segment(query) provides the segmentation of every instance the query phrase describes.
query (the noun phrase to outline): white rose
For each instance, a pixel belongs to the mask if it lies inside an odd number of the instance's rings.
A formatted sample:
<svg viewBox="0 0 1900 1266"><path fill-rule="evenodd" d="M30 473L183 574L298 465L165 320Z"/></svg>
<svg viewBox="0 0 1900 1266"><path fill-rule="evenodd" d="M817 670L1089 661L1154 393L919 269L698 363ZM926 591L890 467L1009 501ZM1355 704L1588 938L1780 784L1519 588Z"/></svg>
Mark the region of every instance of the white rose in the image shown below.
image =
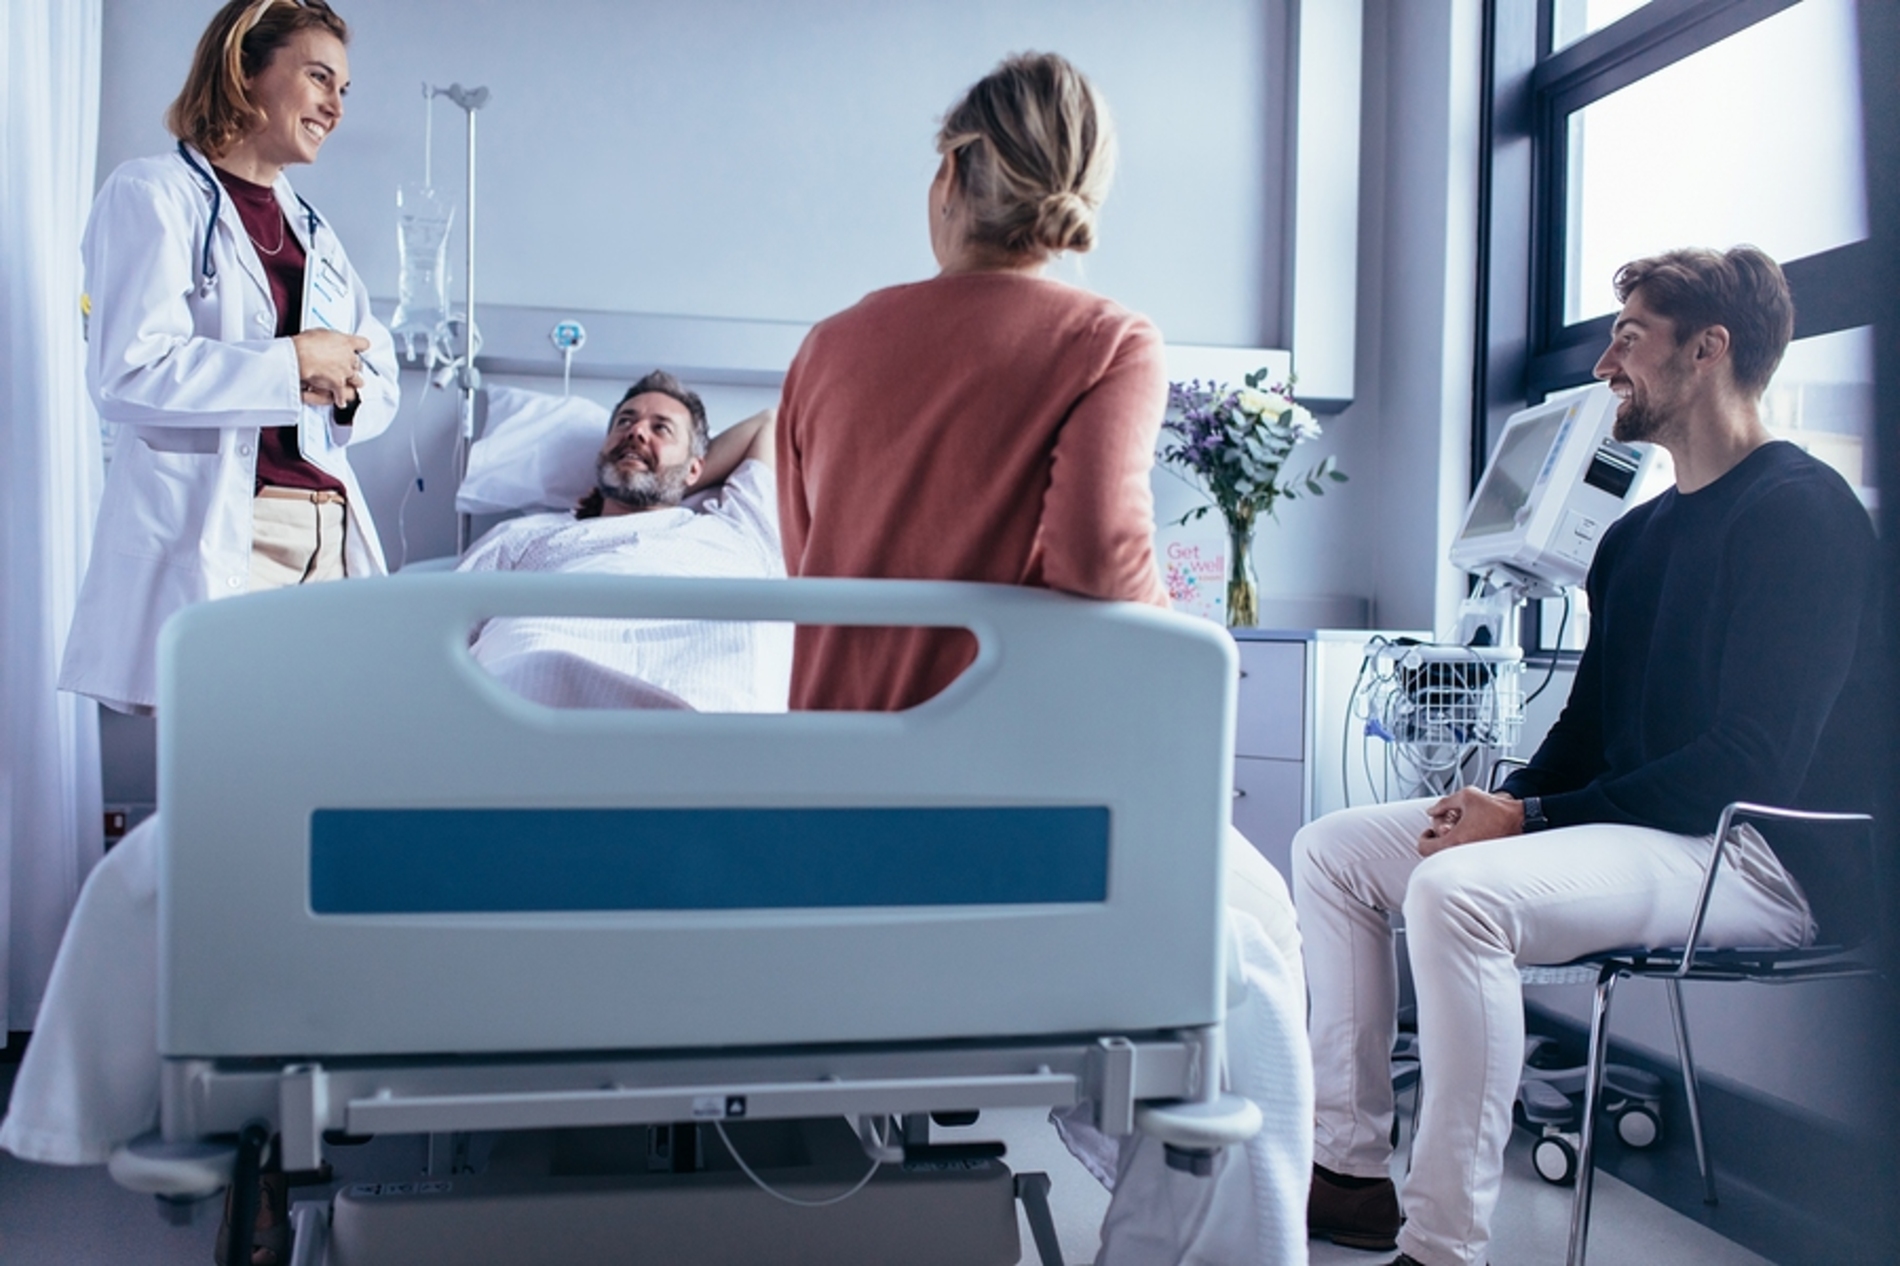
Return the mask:
<svg viewBox="0 0 1900 1266"><path fill-rule="evenodd" d="M1289 427L1296 440L1303 441L1318 438L1323 430L1315 417L1303 406L1295 404L1291 406Z"/></svg>
<svg viewBox="0 0 1900 1266"><path fill-rule="evenodd" d="M1240 407L1253 416L1270 419L1279 417L1288 407L1288 402L1279 395L1244 386L1237 394L1237 400Z"/></svg>

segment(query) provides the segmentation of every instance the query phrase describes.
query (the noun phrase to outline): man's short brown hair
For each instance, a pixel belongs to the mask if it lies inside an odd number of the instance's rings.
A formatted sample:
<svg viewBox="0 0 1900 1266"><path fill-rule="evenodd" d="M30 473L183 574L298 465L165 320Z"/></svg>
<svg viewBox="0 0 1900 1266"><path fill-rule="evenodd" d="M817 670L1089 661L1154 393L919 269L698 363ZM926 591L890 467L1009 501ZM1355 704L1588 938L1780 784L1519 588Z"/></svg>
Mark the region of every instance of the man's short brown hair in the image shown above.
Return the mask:
<svg viewBox="0 0 1900 1266"><path fill-rule="evenodd" d="M1724 252L1698 248L1685 248L1626 263L1615 274L1614 287L1620 303L1640 293L1643 305L1673 322L1678 346L1710 326L1721 325L1728 331L1734 379L1740 390L1757 397L1765 390L1794 332L1794 308L1790 288L1778 263L1757 248L1743 244Z"/></svg>
<svg viewBox="0 0 1900 1266"><path fill-rule="evenodd" d="M693 457L703 458L708 448L710 436L707 412L700 396L686 387L677 377L664 370L655 369L630 386L612 412L617 413L620 406L639 395L650 393L659 393L673 398L689 411L692 427L690 452Z"/></svg>
<svg viewBox="0 0 1900 1266"><path fill-rule="evenodd" d="M166 124L173 135L193 145L215 161L260 124L262 115L246 94L244 82L264 70L278 51L301 31L313 29L327 32L346 45L349 38L348 27L325 0L231 0L213 18L201 36L183 89L167 111Z"/></svg>

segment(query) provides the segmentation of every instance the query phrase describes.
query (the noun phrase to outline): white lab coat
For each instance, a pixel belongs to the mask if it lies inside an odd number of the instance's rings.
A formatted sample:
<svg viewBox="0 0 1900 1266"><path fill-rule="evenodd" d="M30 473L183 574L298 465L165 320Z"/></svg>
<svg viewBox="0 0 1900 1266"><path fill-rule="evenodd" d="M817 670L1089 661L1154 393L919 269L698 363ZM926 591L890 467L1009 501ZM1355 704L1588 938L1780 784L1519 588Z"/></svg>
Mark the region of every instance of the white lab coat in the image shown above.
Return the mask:
<svg viewBox="0 0 1900 1266"><path fill-rule="evenodd" d="M240 594L248 588L256 453L260 428L295 424L302 457L341 480L348 499L345 566L351 576L385 572L380 543L346 456L346 446L372 438L388 428L398 405L397 366L390 334L370 313L367 292L326 222L310 232L308 214L282 176L274 192L313 269L326 257L350 280L356 333L369 339L361 400L350 427L335 424L332 407L303 404L295 348L275 336L277 314L260 261L229 196L223 197L215 226L208 226L213 195L203 179L175 151L120 165L97 194L83 242L90 307L87 382L102 419L121 425L100 508L91 561L79 595L58 685L127 711L156 703L156 646L160 628L175 611L194 602ZM201 276L205 232L210 231L215 278ZM209 174L211 164L194 150L191 157Z"/></svg>

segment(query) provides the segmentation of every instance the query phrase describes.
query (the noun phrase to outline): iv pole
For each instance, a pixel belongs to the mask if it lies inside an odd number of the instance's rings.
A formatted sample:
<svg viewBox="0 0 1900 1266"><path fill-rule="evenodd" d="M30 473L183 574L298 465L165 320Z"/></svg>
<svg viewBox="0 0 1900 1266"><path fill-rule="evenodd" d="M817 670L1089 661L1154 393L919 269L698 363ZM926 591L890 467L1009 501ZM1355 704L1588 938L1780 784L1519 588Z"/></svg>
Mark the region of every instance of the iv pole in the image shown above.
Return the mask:
<svg viewBox="0 0 1900 1266"><path fill-rule="evenodd" d="M457 367L456 381L461 396L455 458L458 487L467 464L468 451L473 439L475 412L475 394L480 386L480 375L474 364L477 337L474 313L476 286L475 259L476 113L489 99L487 87L464 88L457 82L446 88L429 86L428 96L446 96L466 113L466 137L465 285L463 351ZM457 514L457 555L466 550L471 523L468 514Z"/></svg>

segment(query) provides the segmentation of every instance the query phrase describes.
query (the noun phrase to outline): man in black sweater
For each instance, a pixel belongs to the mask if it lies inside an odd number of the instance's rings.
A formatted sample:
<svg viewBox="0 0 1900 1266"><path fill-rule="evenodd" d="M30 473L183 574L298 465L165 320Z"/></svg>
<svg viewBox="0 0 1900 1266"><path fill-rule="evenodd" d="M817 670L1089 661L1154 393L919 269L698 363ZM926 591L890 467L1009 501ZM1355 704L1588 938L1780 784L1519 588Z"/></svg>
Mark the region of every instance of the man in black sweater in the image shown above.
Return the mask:
<svg viewBox="0 0 1900 1266"><path fill-rule="evenodd" d="M1724 804L1737 800L1866 811L1874 799L1879 620L1876 545L1869 517L1839 475L1764 429L1758 401L1793 332L1793 305L1780 268L1757 249L1683 250L1625 265L1615 280L1623 306L1595 372L1619 397L1616 438L1662 445L1674 458L1676 487L1625 515L1606 533L1587 581L1592 627L1567 706L1530 762L1495 795L1478 790L1328 815L1295 838L1294 887L1306 947L1317 1099L1312 1232L1360 1248L1401 1247L1395 1266L1454 1266L1484 1262L1522 1056L1523 1021L1518 962L1554 963L1617 947L1676 944L1689 923L1714 822ZM1865 878L1798 837L1769 843L1747 826L1730 835L1702 934L1708 945L1798 945L1845 929ZM1400 1205L1387 1175L1396 984L1388 912L1403 908L1417 998L1425 1097L1400 1224Z"/></svg>

